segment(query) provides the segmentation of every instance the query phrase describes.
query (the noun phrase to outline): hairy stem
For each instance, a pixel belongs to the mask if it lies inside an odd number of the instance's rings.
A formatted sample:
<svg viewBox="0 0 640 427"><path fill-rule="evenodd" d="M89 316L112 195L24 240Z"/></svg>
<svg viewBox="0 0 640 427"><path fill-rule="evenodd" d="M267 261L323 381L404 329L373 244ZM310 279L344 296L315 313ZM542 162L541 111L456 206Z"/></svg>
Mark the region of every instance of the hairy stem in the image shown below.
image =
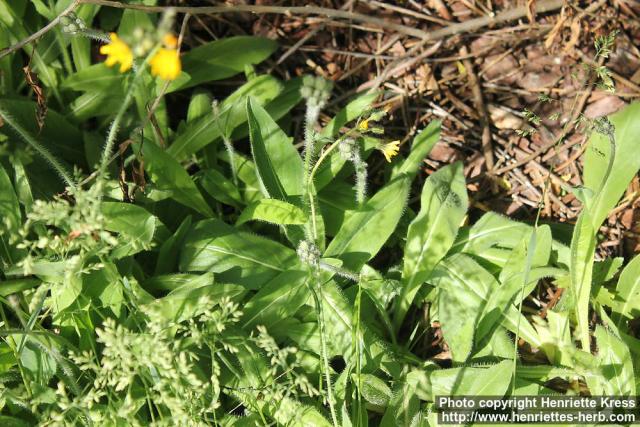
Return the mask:
<svg viewBox="0 0 640 427"><path fill-rule="evenodd" d="M71 176L57 158L53 155L34 137L25 129L0 105L0 118L31 146L43 158L49 163L62 179L67 186L74 188L75 184Z"/></svg>
<svg viewBox="0 0 640 427"><path fill-rule="evenodd" d="M335 411L333 394L331 378L326 339L323 304L322 303L322 298L318 294L322 292L319 280L319 270L317 269L313 272L314 282L309 286L313 297L320 331L321 349L324 369L325 380L327 388L327 398L330 410L332 421L334 427L338 426L336 411Z"/></svg>
<svg viewBox="0 0 640 427"><path fill-rule="evenodd" d="M238 186L238 181L237 174L235 158L235 151L231 141L226 135L222 134L222 137L224 145L229 157L229 164L231 171L234 185Z"/></svg>
<svg viewBox="0 0 640 427"><path fill-rule="evenodd" d="M106 177L107 169L110 162L111 156L121 122L134 97L135 89L139 79L143 73L150 58L154 55L158 48L157 45L147 56L142 64L140 64L137 68L125 95L124 99L109 129L102 154L97 177L96 184L100 186L103 184Z"/></svg>
<svg viewBox="0 0 640 427"><path fill-rule="evenodd" d="M320 111L318 107L314 105L308 105L305 116L304 163L304 188L307 190L303 192L303 202L309 205L312 226L310 232L307 232L307 239L312 240L315 244L317 241L317 226L314 195L312 170L311 166L315 148L314 139L314 127L317 121Z"/></svg>

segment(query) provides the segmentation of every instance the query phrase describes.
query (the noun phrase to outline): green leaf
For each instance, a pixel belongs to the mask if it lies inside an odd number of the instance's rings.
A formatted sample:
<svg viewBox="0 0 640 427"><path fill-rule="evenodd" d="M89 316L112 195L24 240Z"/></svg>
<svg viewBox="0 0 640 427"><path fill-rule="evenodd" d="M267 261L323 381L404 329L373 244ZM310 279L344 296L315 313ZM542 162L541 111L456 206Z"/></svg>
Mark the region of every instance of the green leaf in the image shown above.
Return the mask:
<svg viewBox="0 0 640 427"><path fill-rule="evenodd" d="M377 254L394 230L402 216L409 193L411 184L411 178L407 176L400 176L387 184L356 211L348 212L344 221L338 232L326 249L324 256L342 259L346 268L357 271L369 260Z"/></svg>
<svg viewBox="0 0 640 427"><path fill-rule="evenodd" d="M83 282L82 295L91 298L94 307L109 307L117 317L120 315L122 306L125 302L122 282L118 271L116 265L111 262L105 262L103 268L91 271L83 277Z"/></svg>
<svg viewBox="0 0 640 427"><path fill-rule="evenodd" d="M183 72L168 88L168 93L198 85L205 82L224 79L244 71L246 66L260 63L269 57L277 48L277 43L271 39L249 36L237 36L225 38L204 44L189 51L181 57Z"/></svg>
<svg viewBox="0 0 640 427"><path fill-rule="evenodd" d="M415 392L408 382L400 379L395 387L392 398L380 423L380 427L395 427L399 426L408 427L420 427L425 425L426 421L420 410L420 402Z"/></svg>
<svg viewBox="0 0 640 427"><path fill-rule="evenodd" d="M139 28L150 32L154 29L155 21L151 15L141 11L129 9L125 9L122 15L119 25L117 33L121 35L125 35L129 37L133 36L134 31Z"/></svg>
<svg viewBox="0 0 640 427"><path fill-rule="evenodd" d="M274 167L266 147L265 139L272 136L279 139L286 138L286 136L274 122L268 119L268 115L262 109L261 115L263 127L258 121L253 111L257 109L256 105L251 98L247 98L247 120L249 124L249 132L251 143L251 151L263 192L266 197L270 197L282 200L287 200L287 194ZM272 125L268 129L267 125Z"/></svg>
<svg viewBox="0 0 640 427"><path fill-rule="evenodd" d="M103 202L100 207L105 218L105 228L110 231L118 233L121 235L118 246L113 250L112 255L116 259L135 254L143 250L148 250L153 241L160 242L167 238L168 232L159 219L151 214L142 207L127 203L111 202Z"/></svg>
<svg viewBox="0 0 640 427"><path fill-rule="evenodd" d="M118 71L118 67L108 67L103 63L98 63L83 69L69 76L62 83L60 87L77 91L107 93L115 88L120 89L124 81L124 75Z"/></svg>
<svg viewBox="0 0 640 427"><path fill-rule="evenodd" d="M40 338L35 338L27 335L26 344L21 350L20 359L22 366L36 382L42 385L46 385L55 374L57 369L57 364L54 358L41 347L47 345L40 342Z"/></svg>
<svg viewBox="0 0 640 427"><path fill-rule="evenodd" d="M325 251L325 256L339 258L343 261L346 268L353 270L359 270L363 264L376 255L393 232L403 213L410 190L411 182L415 176L421 163L439 138L440 122L431 122L420 134L415 137L411 152L400 168L400 172L361 207L357 210L349 213L340 229Z"/></svg>
<svg viewBox="0 0 640 427"><path fill-rule="evenodd" d="M459 227L466 213L468 201L462 163L458 162L441 169L429 177L424 184L421 197L421 207L419 213L409 226L404 253L404 263L402 275L402 290L397 302L394 322L396 330L399 328L419 288L429 277L432 271L438 263L447 253L454 241Z"/></svg>
<svg viewBox="0 0 640 427"><path fill-rule="evenodd" d="M196 89L191 97L188 108L187 113L187 117L186 122L188 123L193 121L206 115L212 113L212 96L208 91L200 89Z"/></svg>
<svg viewBox="0 0 640 427"><path fill-rule="evenodd" d="M592 220L588 210L583 209L575 226L571 246L571 258L570 271L571 285L570 289L573 300L577 323L577 327L582 347L585 351L590 348L589 313L589 302L591 290L592 274L596 245L596 230L594 230Z"/></svg>
<svg viewBox="0 0 640 427"><path fill-rule="evenodd" d="M374 375L362 373L364 374L360 374L360 379L356 374L352 374L352 380L354 383L361 384L361 390L362 395L367 402L380 407L386 407L392 398L392 391L384 381Z"/></svg>
<svg viewBox="0 0 640 427"><path fill-rule="evenodd" d="M234 152L234 159L237 170L237 177L245 184L244 187L236 188L236 191L239 191L241 195L241 205L247 204L262 198L264 197L260 188L260 182L259 182L255 165L251 160L236 152ZM220 158L228 163L229 161L229 156L226 150L220 153Z"/></svg>
<svg viewBox="0 0 640 427"><path fill-rule="evenodd" d="M207 169L200 174L199 184L211 197L220 202L238 208L240 208L244 203L238 189L231 180L215 169Z"/></svg>
<svg viewBox="0 0 640 427"><path fill-rule="evenodd" d="M243 316L240 323L245 330L251 330L257 325L264 325L269 329L281 321L285 319L293 317L298 310L309 298L309 292L306 282L309 274L305 271L293 270L288 270L281 273L263 286L243 307Z"/></svg>
<svg viewBox="0 0 640 427"><path fill-rule="evenodd" d="M498 266L501 272L513 255L513 250L524 240L528 241L534 229L531 225L516 221L494 212L487 212L472 227L461 229L459 234L451 249L450 254L462 252L485 259ZM568 247L556 241L552 241L552 249L556 254L558 263L569 265L570 252Z"/></svg>
<svg viewBox="0 0 640 427"><path fill-rule="evenodd" d="M187 234L191 227L192 220L191 216L187 216L181 223L176 232L164 241L160 246L155 271L156 275L170 272L177 268L179 251Z"/></svg>
<svg viewBox="0 0 640 427"><path fill-rule="evenodd" d="M536 347L540 344L539 337L531 325L511 303L503 312L494 313L491 301L499 286L495 278L470 257L462 254L457 254L446 258L438 264L434 272L433 283L437 288L437 306L439 318L445 338L451 349L453 361L465 362L474 348L480 343L480 338L486 336L493 328L495 322L499 322L505 327L513 332L519 331L518 335Z"/></svg>
<svg viewBox="0 0 640 427"><path fill-rule="evenodd" d="M431 373L430 378L432 384L434 396L492 396L499 397L505 395L511 382L513 365L511 361L506 360L486 368L466 366L466 367L437 370Z"/></svg>
<svg viewBox="0 0 640 427"><path fill-rule="evenodd" d="M33 278L17 278L15 279L4 279L0 288L0 296L5 297L15 293L30 289L37 287L42 284L41 280Z"/></svg>
<svg viewBox="0 0 640 427"><path fill-rule="evenodd" d="M34 202L33 194L29 180L23 163L21 159L15 158L12 162L14 171L16 194L20 202L25 208L26 211L30 211ZM37 231L44 231L44 226Z"/></svg>
<svg viewBox="0 0 640 427"><path fill-rule="evenodd" d="M264 108L272 119L277 121L284 117L295 106L302 100L300 89L302 82L302 78L294 78L283 82L281 91L277 95L276 97L264 103ZM244 122L233 131L231 136L232 140L235 140L243 138L249 135L248 123Z"/></svg>
<svg viewBox="0 0 640 427"><path fill-rule="evenodd" d="M51 307L55 313L59 313L74 303L79 295L81 294L83 286L83 279L80 265L77 262L66 267L67 270L64 273L64 282L54 284L51 289L51 297L49 302Z"/></svg>
<svg viewBox="0 0 640 427"><path fill-rule="evenodd" d="M636 155L637 147L637 136L640 129L638 118L640 114L640 103L635 103L616 114L612 115L610 119L614 127L614 135L602 135L596 132L591 136L589 148L585 157L584 176L585 186L594 192L589 197L575 227L571 245L571 290L574 297L578 330L583 350L587 351L590 347L589 318L589 303L591 292L597 230L626 189L632 179L640 168L640 158Z"/></svg>
<svg viewBox="0 0 640 427"><path fill-rule="evenodd" d="M252 220L258 220L280 225L295 224L304 224L308 218L302 209L289 203L275 199L260 199L245 208L238 219L235 225L239 225Z"/></svg>
<svg viewBox="0 0 640 427"><path fill-rule="evenodd" d="M77 70L81 70L91 66L91 42L88 38L82 37L71 37L70 41L74 65ZM84 7L77 11L77 16L87 22L92 22L100 7L96 5L85 5Z"/></svg>
<svg viewBox="0 0 640 427"><path fill-rule="evenodd" d="M605 379L604 384L604 394L614 396L633 396L636 392L633 364L630 352L626 344L617 337L603 327L598 325L595 331L595 335L598 346L598 358L599 366Z"/></svg>
<svg viewBox="0 0 640 427"><path fill-rule="evenodd" d="M175 290L190 282L197 278L201 278L208 275L209 277L208 281L212 283L214 281L214 277L212 273L200 274L178 273L170 273L168 274L161 274L150 277L140 284L141 286L151 294L154 295L167 293Z"/></svg>
<svg viewBox="0 0 640 427"><path fill-rule="evenodd" d="M93 117L99 117L108 116L115 114L121 104L121 100L124 95L121 90L115 90L110 93L100 92L87 92L76 98L69 106L69 111L67 117L71 120L81 122Z"/></svg>
<svg viewBox="0 0 640 427"><path fill-rule="evenodd" d="M440 139L441 122L436 120L429 123L429 125L425 128L414 138L410 154L402 163L400 167L393 173L392 178L401 175L406 175L413 178L416 174L431 150Z"/></svg>
<svg viewBox="0 0 640 427"><path fill-rule="evenodd" d="M379 92L371 92L360 95L351 101L342 109L334 117L321 131L321 135L325 137L333 137L337 135L342 127L358 117L369 108L375 100L380 94Z"/></svg>
<svg viewBox="0 0 640 427"><path fill-rule="evenodd" d="M168 154L177 160L181 160L203 148L221 137L220 130L232 130L245 122L247 117L245 108L246 100L249 96L255 98L257 102L265 103L274 99L282 90L282 83L271 76L263 75L251 80L239 88L224 100L220 105L220 127L217 121L218 119L213 114L207 115L188 124L182 133L178 134L172 144L167 150Z"/></svg>
<svg viewBox="0 0 640 427"><path fill-rule="evenodd" d="M338 232L344 221L346 213L357 209L358 205L355 196L355 192L353 186L341 181L337 180L325 187L322 191L318 193L318 205L325 222L325 231L327 235L334 236Z"/></svg>
<svg viewBox="0 0 640 427"><path fill-rule="evenodd" d="M256 168L264 189L269 197L285 201L292 196L301 196L303 192L304 167L297 151L291 143L291 139L287 136L256 101L249 97L246 105L250 134L251 148Z"/></svg>
<svg viewBox="0 0 640 427"><path fill-rule="evenodd" d="M251 289L257 289L284 271L299 265L297 257L294 251L276 242L250 233L242 232L218 220L212 219L196 223L185 239L180 256L180 271L187 272L210 271L218 274L220 280L243 285Z"/></svg>
<svg viewBox="0 0 640 427"><path fill-rule="evenodd" d="M213 212L202 196L192 179L180 164L169 154L149 140L145 140L141 147L139 143L135 143L134 146L137 151L141 148L144 157L145 170L156 185L159 190L167 191L171 193L173 199L182 204L193 209L198 212L207 217L213 216Z"/></svg>
<svg viewBox="0 0 640 427"><path fill-rule="evenodd" d="M541 341L541 348L551 363L557 366L573 366L573 355L576 349L572 339L571 334L568 312L559 312L552 310L547 310L546 323L540 318L533 318L536 322L535 326Z"/></svg>
<svg viewBox="0 0 640 427"><path fill-rule="evenodd" d="M362 317L358 335L355 330L355 320L353 316L353 302L346 299L337 283L331 279L321 285L321 297L324 314L326 331L331 352L330 356L341 355L347 361L356 359L356 349L353 341L360 342L362 355L364 360L363 369L381 369L391 376L399 375L401 371L400 363L395 358L388 347L367 325L367 319ZM317 354L321 354L318 346L313 349Z"/></svg>
<svg viewBox="0 0 640 427"><path fill-rule="evenodd" d="M620 275L616 288L615 300L620 304L616 307L614 307L614 311L618 317L617 324L619 328L624 318L631 319L640 316L640 255L633 258L633 260L625 267Z"/></svg>
<svg viewBox="0 0 640 427"><path fill-rule="evenodd" d="M0 415L0 424L7 427L29 427L31 424L25 421L15 417L4 415Z"/></svg>
<svg viewBox="0 0 640 427"><path fill-rule="evenodd" d="M615 128L615 153L610 175L605 177L608 164L611 154L609 138L596 132L592 135L589 142L589 147L585 153L583 178L586 187L594 191L587 204L594 229L598 229L627 188L631 180L636 174L640 168L640 156L637 156L637 136L640 132L640 103L637 102L628 106L619 112L610 116L610 120Z"/></svg>
<svg viewBox="0 0 640 427"><path fill-rule="evenodd" d="M0 222L0 230L4 231L7 230L14 234L21 225L21 214L18 199L9 177L4 168L0 164ZM8 263L12 263L18 260L12 260L11 252L8 252L8 236L0 232L0 239L4 241L1 247L0 252Z"/></svg>
<svg viewBox="0 0 640 427"><path fill-rule="evenodd" d="M200 314L202 311L211 309L211 304L217 303L223 298L236 299L246 291L241 286L229 284L221 284L213 283L213 274L205 274L195 277L191 280L186 282L180 287L164 297L145 305L144 307L160 315L166 320L178 323L192 318ZM209 304L202 304L207 301Z"/></svg>
<svg viewBox="0 0 640 427"><path fill-rule="evenodd" d="M38 140L45 145L48 150L54 155L60 159L80 165L84 165L84 155L81 143L82 139L82 134L78 128L67 121L61 114L50 108L48 110L43 129L40 132L35 119L36 103L30 100L22 98L9 99L3 96L2 107L12 115L14 119ZM5 125L3 132L7 129Z"/></svg>

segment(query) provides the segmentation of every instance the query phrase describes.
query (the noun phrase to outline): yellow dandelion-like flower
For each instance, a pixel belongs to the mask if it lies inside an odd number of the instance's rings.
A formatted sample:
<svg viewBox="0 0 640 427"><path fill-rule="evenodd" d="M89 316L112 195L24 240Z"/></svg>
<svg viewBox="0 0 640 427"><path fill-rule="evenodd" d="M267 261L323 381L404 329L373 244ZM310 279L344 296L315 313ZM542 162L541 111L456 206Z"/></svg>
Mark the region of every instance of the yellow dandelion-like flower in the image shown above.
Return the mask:
<svg viewBox="0 0 640 427"><path fill-rule="evenodd" d="M359 127L360 130L368 130L369 128L369 119L365 119L360 122L358 127Z"/></svg>
<svg viewBox="0 0 640 427"><path fill-rule="evenodd" d="M100 53L108 56L104 63L110 67L120 62L120 72L123 73L131 69L133 62L133 53L128 45L118 37L116 33L110 33L110 43L107 44L100 47Z"/></svg>
<svg viewBox="0 0 640 427"><path fill-rule="evenodd" d="M175 80L181 72L181 63L178 50L161 48L158 51L150 61L151 72L154 76L158 76L165 80Z"/></svg>
<svg viewBox="0 0 640 427"><path fill-rule="evenodd" d="M396 140L382 145L379 149L383 154L388 162L391 162L391 159L398 154L400 141Z"/></svg>
<svg viewBox="0 0 640 427"><path fill-rule="evenodd" d="M167 33L163 38L163 43L167 48L172 49L176 49L178 46L178 39L175 35L171 33Z"/></svg>

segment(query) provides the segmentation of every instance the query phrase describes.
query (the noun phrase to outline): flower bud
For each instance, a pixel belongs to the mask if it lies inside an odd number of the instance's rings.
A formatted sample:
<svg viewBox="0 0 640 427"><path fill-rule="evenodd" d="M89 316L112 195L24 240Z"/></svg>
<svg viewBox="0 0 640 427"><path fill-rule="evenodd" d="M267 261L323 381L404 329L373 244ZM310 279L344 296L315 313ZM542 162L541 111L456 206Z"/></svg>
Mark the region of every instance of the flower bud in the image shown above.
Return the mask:
<svg viewBox="0 0 640 427"><path fill-rule="evenodd" d="M342 158L348 161L354 161L358 156L357 149L358 151L358 145L356 141L352 138L347 138L339 142L338 146L339 152Z"/></svg>
<svg viewBox="0 0 640 427"><path fill-rule="evenodd" d="M86 25L82 19L78 17L75 13L72 12L62 17L61 16L60 20L62 27L62 31L68 34L75 35L82 31L86 30Z"/></svg>
<svg viewBox="0 0 640 427"><path fill-rule="evenodd" d="M297 255L301 262L308 265L317 267L319 264L320 252L316 245L312 242L304 240L299 243L297 250Z"/></svg>
<svg viewBox="0 0 640 427"><path fill-rule="evenodd" d="M331 94L333 83L328 80L318 76L307 75L303 77L303 82L300 90L301 96L307 100L308 105L322 108L328 100Z"/></svg>

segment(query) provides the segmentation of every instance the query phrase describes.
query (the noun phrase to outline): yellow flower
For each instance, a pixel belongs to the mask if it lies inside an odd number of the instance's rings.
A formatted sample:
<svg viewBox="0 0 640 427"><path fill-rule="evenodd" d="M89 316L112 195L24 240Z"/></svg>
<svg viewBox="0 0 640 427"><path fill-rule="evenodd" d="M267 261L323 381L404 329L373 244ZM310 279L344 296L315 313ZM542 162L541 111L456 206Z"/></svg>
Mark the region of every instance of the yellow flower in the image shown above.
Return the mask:
<svg viewBox="0 0 640 427"><path fill-rule="evenodd" d="M391 162L391 160L394 156L398 154L400 141L396 140L382 145L379 149L383 154L388 162Z"/></svg>
<svg viewBox="0 0 640 427"><path fill-rule="evenodd" d="M171 33L167 33L163 38L163 43L167 48L172 49L176 49L178 46L178 38L174 35Z"/></svg>
<svg viewBox="0 0 640 427"><path fill-rule="evenodd" d="M132 67L133 61L133 53L128 45L118 37L116 33L110 33L110 43L107 44L100 47L100 53L108 56L104 63L110 67L120 62L120 72L124 73Z"/></svg>
<svg viewBox="0 0 640 427"><path fill-rule="evenodd" d="M362 130L367 130L369 127L369 120L367 119L363 120L359 123L359 129Z"/></svg>
<svg viewBox="0 0 640 427"><path fill-rule="evenodd" d="M151 72L154 76L158 76L165 80L175 80L181 72L181 63L178 51L173 49L160 48L158 51L150 61Z"/></svg>

